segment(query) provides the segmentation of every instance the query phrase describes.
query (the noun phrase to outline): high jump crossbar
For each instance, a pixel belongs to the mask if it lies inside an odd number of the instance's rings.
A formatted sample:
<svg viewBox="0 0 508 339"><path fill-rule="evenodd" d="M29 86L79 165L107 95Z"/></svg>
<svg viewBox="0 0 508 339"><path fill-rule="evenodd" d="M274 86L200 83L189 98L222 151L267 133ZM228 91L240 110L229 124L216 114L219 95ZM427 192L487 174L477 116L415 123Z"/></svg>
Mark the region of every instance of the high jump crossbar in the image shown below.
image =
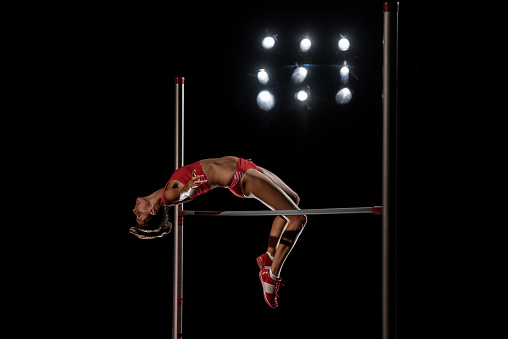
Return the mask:
<svg viewBox="0 0 508 339"><path fill-rule="evenodd" d="M295 210L274 210L272 211L268 210L246 211L191 211L183 210L180 214L180 216L267 216L290 215L319 215L342 214L382 214L382 206L375 206L373 207L362 207L340 208L309 209Z"/></svg>

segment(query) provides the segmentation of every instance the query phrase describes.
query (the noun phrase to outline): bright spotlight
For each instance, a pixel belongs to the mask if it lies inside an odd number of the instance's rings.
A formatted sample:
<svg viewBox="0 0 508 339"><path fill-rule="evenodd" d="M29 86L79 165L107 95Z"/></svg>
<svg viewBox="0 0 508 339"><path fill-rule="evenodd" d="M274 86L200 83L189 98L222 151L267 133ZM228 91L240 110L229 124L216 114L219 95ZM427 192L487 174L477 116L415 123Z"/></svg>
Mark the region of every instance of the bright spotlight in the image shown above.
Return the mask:
<svg viewBox="0 0 508 339"><path fill-rule="evenodd" d="M291 78L292 82L296 85L300 84L304 81L306 77L308 72L307 71L305 68L300 66L301 67L297 67L293 72Z"/></svg>
<svg viewBox="0 0 508 339"><path fill-rule="evenodd" d="M266 49L271 49L275 44L275 39L272 37L265 37L262 41L262 46Z"/></svg>
<svg viewBox="0 0 508 339"><path fill-rule="evenodd" d="M340 75L341 77L345 77L349 75L349 69L345 64L340 70Z"/></svg>
<svg viewBox="0 0 508 339"><path fill-rule="evenodd" d="M267 72L263 69L260 69L257 75L258 81L262 84L264 85L268 83L269 79Z"/></svg>
<svg viewBox="0 0 508 339"><path fill-rule="evenodd" d="M308 96L308 95L307 91L301 90L298 92L297 92L295 96L297 100L302 101L303 101L307 100Z"/></svg>
<svg viewBox="0 0 508 339"><path fill-rule="evenodd" d="M263 111L268 111L273 108L274 104L274 98L272 94L268 91L264 90L259 93L257 97L257 103L260 109L265 110Z"/></svg>
<svg viewBox="0 0 508 339"><path fill-rule="evenodd" d="M305 38L301 40L300 45L300 50L303 52L307 52L311 47L311 41L307 38Z"/></svg>
<svg viewBox="0 0 508 339"><path fill-rule="evenodd" d="M346 62L344 62L344 64L341 68L339 74L340 72L341 83L344 84L348 83L349 77L349 72L350 72L348 67L346 64Z"/></svg>
<svg viewBox="0 0 508 339"><path fill-rule="evenodd" d="M352 98L352 94L350 90L346 87L345 87L338 91L335 97L336 102L341 105L346 104L350 102Z"/></svg>
<svg viewBox="0 0 508 339"><path fill-rule="evenodd" d="M343 37L343 38L340 39L338 43L338 46L341 51L347 51L349 49L350 45L350 43L348 39Z"/></svg>

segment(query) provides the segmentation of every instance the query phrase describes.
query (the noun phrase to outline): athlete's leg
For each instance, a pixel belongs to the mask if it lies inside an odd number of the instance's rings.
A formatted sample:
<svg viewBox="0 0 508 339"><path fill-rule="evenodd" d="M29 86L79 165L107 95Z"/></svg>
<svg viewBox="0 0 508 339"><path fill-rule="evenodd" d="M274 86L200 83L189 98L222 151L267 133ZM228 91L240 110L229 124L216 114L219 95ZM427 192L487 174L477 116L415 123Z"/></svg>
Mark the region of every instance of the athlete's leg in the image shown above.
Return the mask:
<svg viewBox="0 0 508 339"><path fill-rule="evenodd" d="M275 256L277 246L278 246L281 235L287 222L288 221L281 216L277 216L274 220L271 229L269 238L267 251L273 256ZM260 172L264 174L273 182L283 190L298 207L300 200L298 195L287 185L277 176L273 173L264 168L259 167Z"/></svg>
<svg viewBox="0 0 508 339"><path fill-rule="evenodd" d="M248 197L253 197L259 200L273 210L297 210L299 209L295 202L285 193L283 189L276 184L265 174L259 171L253 169L249 169L242 178L241 182L244 195ZM307 219L305 215L289 215L282 218L287 222L283 227L284 230L280 236L272 265L271 270L274 275L279 275L282 265L292 249L305 225Z"/></svg>
<svg viewBox="0 0 508 339"><path fill-rule="evenodd" d="M278 244L279 246L279 241L282 233L287 222L288 221L281 216L276 216L273 222L270 232L267 250L274 258L276 251Z"/></svg>
<svg viewBox="0 0 508 339"><path fill-rule="evenodd" d="M260 172L264 174L278 186L290 197L297 206L299 205L300 199L296 192L295 192L276 175L268 170L264 168L260 167L258 167Z"/></svg>

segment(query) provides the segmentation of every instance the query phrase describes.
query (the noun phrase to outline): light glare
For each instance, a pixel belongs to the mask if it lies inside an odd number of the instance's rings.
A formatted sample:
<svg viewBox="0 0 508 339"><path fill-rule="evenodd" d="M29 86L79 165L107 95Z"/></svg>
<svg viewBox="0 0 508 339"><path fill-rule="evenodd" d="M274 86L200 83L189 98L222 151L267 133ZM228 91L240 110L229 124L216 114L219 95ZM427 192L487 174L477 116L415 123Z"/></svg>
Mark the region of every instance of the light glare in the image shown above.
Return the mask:
<svg viewBox="0 0 508 339"><path fill-rule="evenodd" d="M307 71L304 67L297 67L293 72L291 78L293 84L298 85L302 83L305 79L306 77L308 72Z"/></svg>
<svg viewBox="0 0 508 339"><path fill-rule="evenodd" d="M303 90L301 90L296 94L296 98L300 101L304 101L307 100L308 96L307 92Z"/></svg>
<svg viewBox="0 0 508 339"><path fill-rule="evenodd" d="M275 44L275 39L272 37L265 37L262 42L262 46L266 49L271 49Z"/></svg>
<svg viewBox="0 0 508 339"><path fill-rule="evenodd" d="M339 73L340 73L341 83L343 84L347 84L349 79L349 72L350 72L348 67L346 64L346 62L344 62L344 66L342 66Z"/></svg>
<svg viewBox="0 0 508 339"><path fill-rule="evenodd" d="M348 39L346 38L341 38L338 43L338 48L342 51L347 51L349 49L350 45L350 43Z"/></svg>
<svg viewBox="0 0 508 339"><path fill-rule="evenodd" d="M305 38L301 40L300 45L300 50L303 52L307 52L311 47L311 41L307 38Z"/></svg>
<svg viewBox="0 0 508 339"><path fill-rule="evenodd" d="M337 93L335 97L336 102L341 105L346 104L350 102L352 98L352 94L349 88L345 87L340 90Z"/></svg>
<svg viewBox="0 0 508 339"><path fill-rule="evenodd" d="M265 110L263 111L268 111L273 108L274 104L274 98L272 94L268 91L264 90L259 93L257 97L257 103L260 109Z"/></svg>
<svg viewBox="0 0 508 339"><path fill-rule="evenodd" d="M268 83L269 79L269 77L267 73L264 69L260 69L257 75L258 80L261 84L266 85Z"/></svg>

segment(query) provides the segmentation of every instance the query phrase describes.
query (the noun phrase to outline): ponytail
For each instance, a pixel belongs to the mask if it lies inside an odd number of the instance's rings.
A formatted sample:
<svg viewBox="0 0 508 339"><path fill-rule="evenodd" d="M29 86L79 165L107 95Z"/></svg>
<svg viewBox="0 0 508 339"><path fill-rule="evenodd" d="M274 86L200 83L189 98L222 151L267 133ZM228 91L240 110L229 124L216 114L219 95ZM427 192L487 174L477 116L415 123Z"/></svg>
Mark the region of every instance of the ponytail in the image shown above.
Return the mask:
<svg viewBox="0 0 508 339"><path fill-rule="evenodd" d="M155 215L148 215L144 221L143 225L137 225L130 228L129 232L141 239L151 239L163 237L165 235L170 233L172 229L172 224L169 218L169 206L161 205Z"/></svg>

